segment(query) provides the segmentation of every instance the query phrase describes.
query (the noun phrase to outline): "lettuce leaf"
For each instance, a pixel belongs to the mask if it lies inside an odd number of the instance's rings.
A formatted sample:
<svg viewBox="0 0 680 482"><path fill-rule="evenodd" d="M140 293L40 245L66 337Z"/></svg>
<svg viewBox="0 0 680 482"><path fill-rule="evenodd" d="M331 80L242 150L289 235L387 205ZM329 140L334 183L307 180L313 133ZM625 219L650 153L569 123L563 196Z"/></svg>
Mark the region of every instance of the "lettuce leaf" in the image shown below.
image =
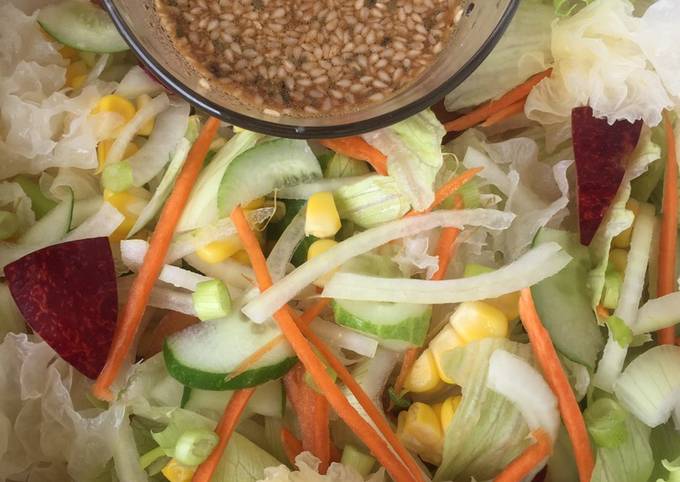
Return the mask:
<svg viewBox="0 0 680 482"><path fill-rule="evenodd" d="M623 119L633 122L641 118L648 126L660 124L662 111L674 105L672 97L678 95L680 80L678 73L678 62L671 50L677 37L677 29L673 26L678 4L672 0L657 3L658 8L650 8L643 21L633 16L634 6L627 0L596 0L576 13L553 24L551 49L554 60L553 73L533 89L526 102L525 112L528 117L545 125L568 125L572 107L590 105L596 117L606 117L610 123Z"/></svg>
<svg viewBox="0 0 680 482"><path fill-rule="evenodd" d="M550 45L551 22L554 18L553 8L536 0L523 0L520 4L515 16L497 45L491 53L473 73L458 87L445 97L446 110L453 111L477 105L487 100L499 97L512 87L521 83L532 75L548 68L552 60Z"/></svg>
<svg viewBox="0 0 680 482"><path fill-rule="evenodd" d="M529 345L519 344L500 338L487 338L447 352L443 356L443 365L448 375L462 386L463 399L445 435L442 463L434 477L435 481L469 482L472 477L476 480L487 480L492 478L527 447L531 442L528 436L529 430L521 413L511 401L487 387L487 374L491 355L499 348L528 361L532 355Z"/></svg>
<svg viewBox="0 0 680 482"><path fill-rule="evenodd" d="M387 128L365 134L361 137L386 155L389 175L395 179L402 193L408 197L413 208L419 211L425 210L434 201L434 182L437 174L443 163L441 148L441 142L446 132L441 124L429 109Z"/></svg>
<svg viewBox="0 0 680 482"><path fill-rule="evenodd" d="M325 476L318 473L318 467L321 461L308 452L304 452L296 457L295 464L299 470L292 471L283 465L268 468L264 471L265 477L258 482L341 482L384 482L385 478L384 469L381 469L372 475L365 479L351 467L334 462L329 467ZM219 479L222 482L240 481L246 482L252 479L231 478L231 479Z"/></svg>

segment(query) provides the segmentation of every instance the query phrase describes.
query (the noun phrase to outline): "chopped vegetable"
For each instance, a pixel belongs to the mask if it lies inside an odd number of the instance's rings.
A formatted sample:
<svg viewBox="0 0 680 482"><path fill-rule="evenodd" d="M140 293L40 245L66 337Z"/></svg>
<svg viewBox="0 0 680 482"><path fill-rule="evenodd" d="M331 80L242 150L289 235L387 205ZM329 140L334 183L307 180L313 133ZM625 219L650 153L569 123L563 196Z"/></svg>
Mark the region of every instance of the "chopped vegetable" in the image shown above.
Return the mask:
<svg viewBox="0 0 680 482"><path fill-rule="evenodd" d="M379 175L387 175L387 158L379 151L373 147L360 137L356 136L352 137L329 139L321 141L322 144L337 153L342 154L351 158L368 162Z"/></svg>
<svg viewBox="0 0 680 482"><path fill-rule="evenodd" d="M203 321L220 318L227 316L231 310L231 299L227 286L220 280L210 280L201 282L196 285L196 290L192 295L194 304L194 308L199 319Z"/></svg>

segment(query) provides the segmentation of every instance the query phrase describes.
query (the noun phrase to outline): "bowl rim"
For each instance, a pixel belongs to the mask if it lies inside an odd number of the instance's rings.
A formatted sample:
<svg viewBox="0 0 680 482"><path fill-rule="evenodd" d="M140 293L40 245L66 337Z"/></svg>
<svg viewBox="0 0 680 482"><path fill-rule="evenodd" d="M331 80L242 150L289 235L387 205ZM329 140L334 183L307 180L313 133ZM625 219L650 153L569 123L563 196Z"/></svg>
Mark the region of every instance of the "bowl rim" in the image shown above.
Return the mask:
<svg viewBox="0 0 680 482"><path fill-rule="evenodd" d="M383 114L367 119L351 123L325 126L299 126L254 118L231 110L212 101L185 85L155 59L140 42L124 20L122 14L112 0L102 0L103 4L121 35L141 62L166 86L194 106L224 121L242 128L271 136L299 139L337 138L356 135L379 129L403 120L434 105L471 75L498 43L518 9L520 0L509 0L508 6L491 33L480 47L460 69L436 88L410 103Z"/></svg>

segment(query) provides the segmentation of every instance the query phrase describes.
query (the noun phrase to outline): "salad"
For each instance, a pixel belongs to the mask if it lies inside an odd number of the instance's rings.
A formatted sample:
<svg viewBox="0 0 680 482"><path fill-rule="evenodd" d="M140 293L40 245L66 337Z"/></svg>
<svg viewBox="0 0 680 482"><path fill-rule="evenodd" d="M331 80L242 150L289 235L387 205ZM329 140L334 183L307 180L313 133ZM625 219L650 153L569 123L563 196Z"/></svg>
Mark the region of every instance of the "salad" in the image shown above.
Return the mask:
<svg viewBox="0 0 680 482"><path fill-rule="evenodd" d="M523 0L505 36L478 69L440 105L387 128L355 137L309 141L274 138L228 125L195 110L148 75L131 54L102 9L86 1L0 0L0 481L340 482L433 481L671 482L680 480L680 355L675 326L680 320L678 281L678 139L680 135L680 2L676 0Z"/></svg>

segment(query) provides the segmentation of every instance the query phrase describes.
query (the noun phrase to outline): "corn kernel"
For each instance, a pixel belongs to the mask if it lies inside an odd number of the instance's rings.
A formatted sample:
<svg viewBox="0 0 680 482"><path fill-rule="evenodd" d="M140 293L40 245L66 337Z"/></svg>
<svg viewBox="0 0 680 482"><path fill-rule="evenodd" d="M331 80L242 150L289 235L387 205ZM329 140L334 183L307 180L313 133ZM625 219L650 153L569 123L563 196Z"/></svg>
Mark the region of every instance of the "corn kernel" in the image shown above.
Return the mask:
<svg viewBox="0 0 680 482"><path fill-rule="evenodd" d="M321 238L333 237L341 229L341 221L331 192L319 192L312 195L308 201L306 210L305 231L306 235L312 235Z"/></svg>
<svg viewBox="0 0 680 482"><path fill-rule="evenodd" d="M398 421L397 434L406 447L418 453L426 461L436 464L440 464L443 446L443 433L441 427L440 421L434 409L426 404L418 402L412 404L408 410L399 414Z"/></svg>
<svg viewBox="0 0 680 482"><path fill-rule="evenodd" d="M140 188L133 188L126 191L119 192L115 192L105 189L103 194L104 200L108 202L116 208L120 213L124 215L124 220L110 236L111 241L118 241L124 239L128 234L137 220L142 210L146 205L150 197L149 193L145 190Z"/></svg>
<svg viewBox="0 0 680 482"><path fill-rule="evenodd" d="M246 251L242 249L242 250L237 251L233 256L232 254L232 259L242 264L247 266L251 266L251 262L249 257Z"/></svg>
<svg viewBox="0 0 680 482"><path fill-rule="evenodd" d="M613 248L617 248L626 249L630 247L630 243L632 235L633 227L631 224L631 226L613 238L611 243ZM626 209L630 210L637 217L639 212L640 206L638 202L634 199L630 199L626 205Z"/></svg>
<svg viewBox="0 0 680 482"><path fill-rule="evenodd" d="M155 123L155 119L150 119L139 128L137 134L141 136L149 136L153 130ZM147 94L143 94L136 99L136 109L139 110L141 109L151 101L151 97Z"/></svg>
<svg viewBox="0 0 680 482"><path fill-rule="evenodd" d="M104 170L106 159L111 148L114 142L114 139L104 139L97 144L97 149L98 167L95 174L99 174ZM140 148L134 142L130 142L127 146L123 156L123 160L128 158L135 154Z"/></svg>
<svg viewBox="0 0 680 482"><path fill-rule="evenodd" d="M404 382L404 387L407 391L415 393L430 393L435 391L442 387L442 381L430 348L424 350L416 360L411 369Z"/></svg>
<svg viewBox="0 0 680 482"><path fill-rule="evenodd" d="M318 239L309 246L307 254L307 259L310 260L324 253L339 243L331 239ZM328 282L335 272L337 270L331 270L315 280L313 284L322 288Z"/></svg>
<svg viewBox="0 0 680 482"><path fill-rule="evenodd" d="M77 61L76 62L72 62L67 66L65 76L65 85L73 89L79 89L84 84L87 79L88 74L89 70L83 61Z"/></svg>
<svg viewBox="0 0 680 482"><path fill-rule="evenodd" d="M163 475L167 478L169 482L191 482L197 467L190 467L182 465L173 458L167 463L161 471Z"/></svg>
<svg viewBox="0 0 680 482"><path fill-rule="evenodd" d="M478 301L461 303L454 313L450 317L449 322L464 343L467 343L489 337L506 337L508 332L508 320L504 314L498 309L488 303Z"/></svg>
<svg viewBox="0 0 680 482"><path fill-rule="evenodd" d="M221 240L215 241L207 244L196 250L196 254L204 261L211 264L219 263L232 256L243 248L240 240L237 235L233 235Z"/></svg>
<svg viewBox="0 0 680 482"><path fill-rule="evenodd" d="M442 381L449 384L454 384L456 383L446 372L443 365L443 355L447 352L453 349L464 345L464 342L452 326L446 325L434 339L430 343L429 348L432 354L438 374Z"/></svg>
<svg viewBox="0 0 680 482"><path fill-rule="evenodd" d="M136 113L136 108L129 100L119 95L112 94L102 97L92 110L92 114L105 113L113 113L118 115L122 121L122 124L112 131L112 136L115 137L123 126L133 118Z"/></svg>
<svg viewBox="0 0 680 482"><path fill-rule="evenodd" d="M612 249L609 254L609 264L618 272L622 275L625 274L626 266L627 268L628 251L624 249Z"/></svg>
<svg viewBox="0 0 680 482"><path fill-rule="evenodd" d="M445 433L453 418L462 400L462 396L458 395L449 397L441 403L441 407L439 413L439 417L441 424L443 432Z"/></svg>

